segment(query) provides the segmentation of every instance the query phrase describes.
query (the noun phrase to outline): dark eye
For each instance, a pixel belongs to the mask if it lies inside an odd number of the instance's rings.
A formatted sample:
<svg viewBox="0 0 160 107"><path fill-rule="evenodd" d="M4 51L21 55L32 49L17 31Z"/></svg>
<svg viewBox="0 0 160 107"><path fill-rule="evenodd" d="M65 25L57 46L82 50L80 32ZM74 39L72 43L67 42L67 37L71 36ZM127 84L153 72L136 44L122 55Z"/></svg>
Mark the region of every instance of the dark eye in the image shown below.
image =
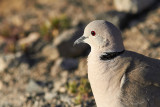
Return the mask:
<svg viewBox="0 0 160 107"><path fill-rule="evenodd" d="M95 31L91 31L91 35L94 36L96 35Z"/></svg>

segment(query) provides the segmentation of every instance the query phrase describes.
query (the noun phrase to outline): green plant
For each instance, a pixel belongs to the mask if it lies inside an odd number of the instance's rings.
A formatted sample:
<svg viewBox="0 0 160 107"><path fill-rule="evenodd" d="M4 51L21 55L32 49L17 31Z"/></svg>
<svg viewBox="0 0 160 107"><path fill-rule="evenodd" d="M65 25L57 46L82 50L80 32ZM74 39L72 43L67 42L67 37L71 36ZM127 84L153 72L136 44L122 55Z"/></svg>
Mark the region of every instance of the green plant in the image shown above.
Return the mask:
<svg viewBox="0 0 160 107"><path fill-rule="evenodd" d="M57 29L62 30L69 28L71 26L70 23L70 19L64 15L61 15L63 16L53 18L52 20L51 18L51 26L53 29Z"/></svg>
<svg viewBox="0 0 160 107"><path fill-rule="evenodd" d="M40 26L40 32L43 37L47 37L45 36L49 37L53 37L58 35L59 33L60 32L70 27L71 25L70 19L64 15L62 15L58 17L55 17L44 23Z"/></svg>
<svg viewBox="0 0 160 107"><path fill-rule="evenodd" d="M83 101L87 100L91 92L90 83L89 85L88 79L84 78L82 78L81 77L80 82L73 81L68 83L67 85L68 93L74 95L75 97L74 102L75 104L79 104Z"/></svg>
<svg viewBox="0 0 160 107"><path fill-rule="evenodd" d="M44 35L48 35L49 31L49 27L45 24L44 24L40 26L40 31L41 35L46 36Z"/></svg>
<svg viewBox="0 0 160 107"><path fill-rule="evenodd" d="M68 92L68 93L73 94L75 94L77 91L77 82L75 81L71 81L73 82L69 82L67 86Z"/></svg>
<svg viewBox="0 0 160 107"><path fill-rule="evenodd" d="M80 94L85 94L90 92L91 90L90 85L88 81L88 79L84 78L83 77L80 81L80 86L79 84L78 90Z"/></svg>

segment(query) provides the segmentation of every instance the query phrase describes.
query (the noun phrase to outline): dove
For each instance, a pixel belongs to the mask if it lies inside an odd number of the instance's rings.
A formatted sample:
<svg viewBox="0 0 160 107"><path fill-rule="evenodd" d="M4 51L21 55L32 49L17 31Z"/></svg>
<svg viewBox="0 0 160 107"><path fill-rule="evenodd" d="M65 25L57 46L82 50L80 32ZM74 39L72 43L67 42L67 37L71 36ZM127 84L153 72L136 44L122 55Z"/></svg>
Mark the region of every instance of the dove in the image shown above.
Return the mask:
<svg viewBox="0 0 160 107"><path fill-rule="evenodd" d="M91 50L88 56L88 77L95 100L97 107L160 107L160 60L151 58L135 52L131 51L125 49L123 42L122 36L120 30L111 23L107 21L101 20L94 20L85 27L83 35L73 43L75 44L84 43L90 44Z"/></svg>

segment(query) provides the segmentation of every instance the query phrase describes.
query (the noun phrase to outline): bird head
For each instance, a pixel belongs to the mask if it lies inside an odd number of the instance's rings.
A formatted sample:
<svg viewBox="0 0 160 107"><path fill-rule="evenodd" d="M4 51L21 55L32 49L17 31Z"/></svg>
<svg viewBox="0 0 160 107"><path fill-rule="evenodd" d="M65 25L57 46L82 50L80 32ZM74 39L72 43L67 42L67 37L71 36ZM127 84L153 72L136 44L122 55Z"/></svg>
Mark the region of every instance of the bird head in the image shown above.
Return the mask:
<svg viewBox="0 0 160 107"><path fill-rule="evenodd" d="M83 36L82 36L74 42L74 44L85 43L89 44L91 47L91 49L101 49L106 51L109 52L121 51L124 50L124 47L122 39L120 30L117 28L111 23L107 21L101 20L96 20L91 22L90 22L85 28Z"/></svg>

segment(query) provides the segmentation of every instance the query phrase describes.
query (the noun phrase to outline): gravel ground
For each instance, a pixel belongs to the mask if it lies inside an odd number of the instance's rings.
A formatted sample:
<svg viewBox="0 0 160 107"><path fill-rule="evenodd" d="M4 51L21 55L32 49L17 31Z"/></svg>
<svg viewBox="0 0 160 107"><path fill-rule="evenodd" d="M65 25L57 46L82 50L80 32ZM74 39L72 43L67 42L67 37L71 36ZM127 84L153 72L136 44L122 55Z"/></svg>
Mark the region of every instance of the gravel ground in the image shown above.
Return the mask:
<svg viewBox="0 0 160 107"><path fill-rule="evenodd" d="M96 107L94 99L87 76L87 56L90 50L89 45L82 45L73 47L73 41L83 34L84 26L92 20L97 19L104 19L110 21L121 29L126 49L135 51L154 58L160 58L160 5L158 1L154 3L137 13L131 13L120 11L117 9L112 0L92 0L92 2L88 0L77 1L71 0L53 0L20 0L22 1L14 0L0 0L0 73L0 107Z"/></svg>

